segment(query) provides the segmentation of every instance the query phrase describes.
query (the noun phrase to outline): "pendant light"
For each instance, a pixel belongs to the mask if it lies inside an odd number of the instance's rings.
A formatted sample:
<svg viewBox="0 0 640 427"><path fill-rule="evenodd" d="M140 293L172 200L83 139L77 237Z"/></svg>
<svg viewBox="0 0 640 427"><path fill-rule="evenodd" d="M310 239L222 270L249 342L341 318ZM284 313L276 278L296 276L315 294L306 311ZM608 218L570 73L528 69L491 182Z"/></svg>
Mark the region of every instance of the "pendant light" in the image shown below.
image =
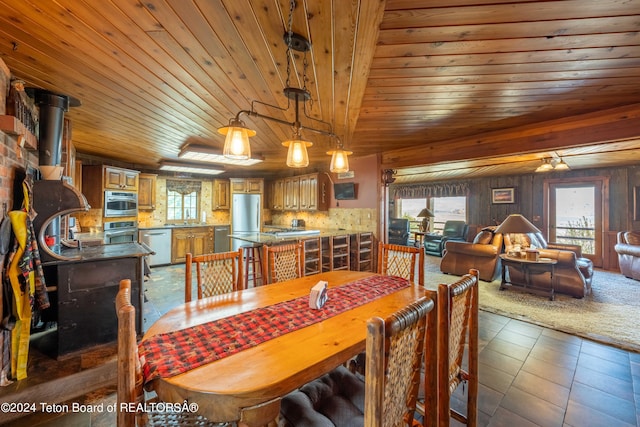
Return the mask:
<svg viewBox="0 0 640 427"><path fill-rule="evenodd" d="M251 151L249 141L249 137L255 136L256 132L247 128L243 121L236 119L230 120L229 126L218 129L218 132L226 136L222 155L230 159L241 160L251 159Z"/></svg>
<svg viewBox="0 0 640 427"><path fill-rule="evenodd" d="M308 166L309 162L307 148L313 145L312 143L301 139L299 129L295 129L293 138L294 139L282 142L282 145L288 148L287 158L286 163L288 167L299 168Z"/></svg>
<svg viewBox="0 0 640 427"><path fill-rule="evenodd" d="M290 0L290 7L287 25L284 36L284 41L286 46L287 72L286 86L283 90L283 94L288 98L287 108L283 108L256 100L251 103L251 110L240 110L226 127L218 129L219 133L226 135L223 153L226 157L237 159L246 159L251 157L249 138L256 135L255 131L247 128L239 118L243 114L288 125L293 128L294 136L292 140L281 142L284 146L288 147L287 166L297 168L309 166L307 147L313 146L311 142L301 139L300 133L303 129L334 138L339 138L333 133L331 124L310 116L306 110L306 102L311 99L311 94L306 86L308 65L307 54L311 49L311 42L301 35L292 31L292 20L295 7L295 0ZM292 50L303 53L303 61L302 76L303 88L290 87L290 78L292 71L291 61L294 56ZM295 110L295 120L291 122L256 112L254 108L254 104L259 104L282 111L288 111L293 103ZM347 156L353 152L343 150L340 144L337 149L327 153L332 155L331 172L348 171L348 161ZM305 118L323 124L328 130L311 127L300 123L300 106Z"/></svg>
<svg viewBox="0 0 640 427"><path fill-rule="evenodd" d="M333 173L344 173L349 171L349 165L348 156L354 153L343 149L342 145L339 141L337 148L326 153L332 156L330 164L330 171Z"/></svg>

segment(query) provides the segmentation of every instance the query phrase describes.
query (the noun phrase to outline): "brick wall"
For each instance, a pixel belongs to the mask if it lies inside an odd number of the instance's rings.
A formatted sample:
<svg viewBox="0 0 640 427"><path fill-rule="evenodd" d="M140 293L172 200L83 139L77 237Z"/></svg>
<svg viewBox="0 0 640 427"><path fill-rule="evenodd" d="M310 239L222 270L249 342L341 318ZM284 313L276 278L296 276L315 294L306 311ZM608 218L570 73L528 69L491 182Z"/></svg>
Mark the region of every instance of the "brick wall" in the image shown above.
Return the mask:
<svg viewBox="0 0 640 427"><path fill-rule="evenodd" d="M14 200L14 183L17 177L23 177L28 166L37 167L38 163L38 156L37 152L31 152L19 147L16 136L0 131L0 217L2 214L3 205L6 204L7 209L20 208L13 206ZM10 72L3 61L0 58L0 115L5 114L6 98L8 92L10 77ZM21 201L21 196L17 199Z"/></svg>

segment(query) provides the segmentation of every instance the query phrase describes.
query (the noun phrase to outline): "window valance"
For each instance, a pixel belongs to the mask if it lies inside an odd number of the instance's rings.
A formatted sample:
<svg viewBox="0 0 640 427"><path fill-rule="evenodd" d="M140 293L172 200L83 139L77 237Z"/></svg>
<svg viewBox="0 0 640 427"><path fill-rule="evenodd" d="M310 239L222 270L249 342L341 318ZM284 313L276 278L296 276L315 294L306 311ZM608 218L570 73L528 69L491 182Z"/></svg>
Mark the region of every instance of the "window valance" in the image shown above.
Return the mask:
<svg viewBox="0 0 640 427"><path fill-rule="evenodd" d="M468 182L461 181L463 182L443 183L433 183L411 184L390 186L390 192L393 199L407 199L418 198L467 196L469 193L469 186Z"/></svg>
<svg viewBox="0 0 640 427"><path fill-rule="evenodd" d="M178 193L184 195L190 194L194 192L201 192L201 182L193 180L167 180L166 185L168 191L173 191Z"/></svg>

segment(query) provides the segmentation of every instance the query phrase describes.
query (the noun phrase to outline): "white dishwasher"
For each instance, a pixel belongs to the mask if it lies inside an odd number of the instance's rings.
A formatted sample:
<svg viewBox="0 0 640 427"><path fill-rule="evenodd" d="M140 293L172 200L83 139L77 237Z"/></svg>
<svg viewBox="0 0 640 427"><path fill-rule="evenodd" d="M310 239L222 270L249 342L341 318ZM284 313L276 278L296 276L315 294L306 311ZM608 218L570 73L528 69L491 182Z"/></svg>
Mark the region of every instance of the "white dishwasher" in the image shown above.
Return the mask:
<svg viewBox="0 0 640 427"><path fill-rule="evenodd" d="M154 266L171 264L171 255L172 229L159 228L157 229L148 229L139 231L139 241L146 245L155 252L155 255L148 255L148 264L150 267Z"/></svg>

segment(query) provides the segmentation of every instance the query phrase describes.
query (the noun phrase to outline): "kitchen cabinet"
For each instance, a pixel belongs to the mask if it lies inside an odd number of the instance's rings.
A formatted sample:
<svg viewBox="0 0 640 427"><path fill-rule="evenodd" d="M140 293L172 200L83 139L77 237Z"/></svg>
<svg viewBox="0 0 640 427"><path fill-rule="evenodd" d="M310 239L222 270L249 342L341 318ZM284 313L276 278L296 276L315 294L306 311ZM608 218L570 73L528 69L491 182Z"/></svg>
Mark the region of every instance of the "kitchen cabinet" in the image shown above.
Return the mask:
<svg viewBox="0 0 640 427"><path fill-rule="evenodd" d="M328 187L330 182L326 174L316 173L286 178L277 180L272 183L271 208L275 210L287 210L326 211L329 207Z"/></svg>
<svg viewBox="0 0 640 427"><path fill-rule="evenodd" d="M82 183L83 193L91 207L95 209L102 209L104 206L104 190L111 190L138 191L138 181L139 173L138 171L103 165L83 165L82 170Z"/></svg>
<svg viewBox="0 0 640 427"><path fill-rule="evenodd" d="M251 193L262 194L264 190L264 180L260 178L230 178L231 193Z"/></svg>
<svg viewBox="0 0 640 427"><path fill-rule="evenodd" d="M298 176L285 178L284 183L284 206L285 210L298 210L300 205L299 206L300 198L300 178Z"/></svg>
<svg viewBox="0 0 640 427"><path fill-rule="evenodd" d="M172 236L172 263L180 263L185 261L187 252L195 255L201 255L207 253L213 253L214 231L213 227L181 227L173 229Z"/></svg>
<svg viewBox="0 0 640 427"><path fill-rule="evenodd" d="M156 202L156 186L157 174L149 174L141 173L138 178L138 210L154 210Z"/></svg>
<svg viewBox="0 0 640 427"><path fill-rule="evenodd" d="M212 210L230 210L230 183L228 180L218 179L214 179L213 183L212 200Z"/></svg>
<svg viewBox="0 0 640 427"><path fill-rule="evenodd" d="M299 197L300 201L299 206L300 210L309 210L313 211L320 210L328 210L329 205L328 188L329 181L327 176L324 174L308 174L300 177L300 182Z"/></svg>
<svg viewBox="0 0 640 427"><path fill-rule="evenodd" d="M270 193L271 201L271 209L278 210L284 210L284 179L280 179L273 182L271 186L271 195Z"/></svg>
<svg viewBox="0 0 640 427"><path fill-rule="evenodd" d="M138 182L139 172L131 170L107 166L104 169L104 189L115 189L133 191L138 191Z"/></svg>

